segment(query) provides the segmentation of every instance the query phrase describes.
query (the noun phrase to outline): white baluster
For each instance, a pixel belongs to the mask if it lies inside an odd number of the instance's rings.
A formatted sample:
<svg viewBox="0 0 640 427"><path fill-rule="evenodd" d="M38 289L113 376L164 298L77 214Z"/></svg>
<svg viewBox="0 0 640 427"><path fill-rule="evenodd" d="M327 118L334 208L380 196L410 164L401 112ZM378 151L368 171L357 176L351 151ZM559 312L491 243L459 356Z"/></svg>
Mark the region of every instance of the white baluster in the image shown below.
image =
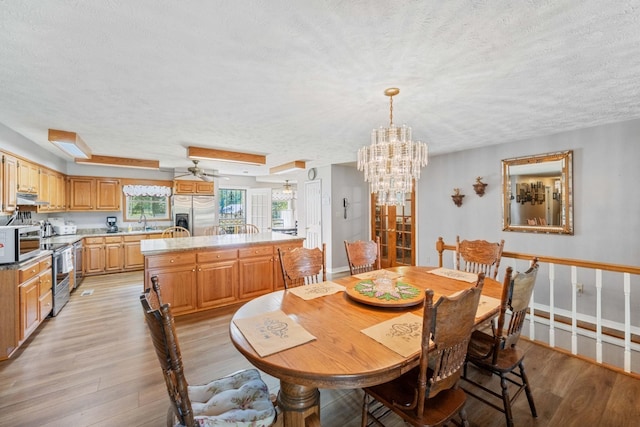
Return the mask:
<svg viewBox="0 0 640 427"><path fill-rule="evenodd" d="M625 372L631 372L631 329L631 313L630 290L630 273L624 273L624 284L625 306L625 341L624 364L624 368Z"/></svg>
<svg viewBox="0 0 640 427"><path fill-rule="evenodd" d="M602 270L596 268L596 360L598 363L602 363L602 353L603 349L602 340L602 301L601 297L602 291Z"/></svg>
<svg viewBox="0 0 640 427"><path fill-rule="evenodd" d="M577 354L577 295L577 267L571 265L571 276L572 298L572 311L571 318L572 316L571 331L571 351L573 355Z"/></svg>
<svg viewBox="0 0 640 427"><path fill-rule="evenodd" d="M549 290L550 294L549 299L549 344L551 348L555 347L555 328L554 315L555 311L554 292L555 269L553 264L549 263Z"/></svg>

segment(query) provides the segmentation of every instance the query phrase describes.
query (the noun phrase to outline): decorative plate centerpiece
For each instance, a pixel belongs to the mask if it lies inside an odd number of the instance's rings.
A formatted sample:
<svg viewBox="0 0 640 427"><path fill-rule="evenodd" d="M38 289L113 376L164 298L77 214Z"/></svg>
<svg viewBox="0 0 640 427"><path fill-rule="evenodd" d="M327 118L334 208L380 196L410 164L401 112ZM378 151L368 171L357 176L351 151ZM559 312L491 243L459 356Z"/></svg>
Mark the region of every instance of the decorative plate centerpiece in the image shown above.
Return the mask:
<svg viewBox="0 0 640 427"><path fill-rule="evenodd" d="M424 299L423 292L418 288L414 286L388 277L382 276L376 278L359 281L354 285L347 288L347 295L357 301L370 305L385 307L405 307L420 304Z"/></svg>

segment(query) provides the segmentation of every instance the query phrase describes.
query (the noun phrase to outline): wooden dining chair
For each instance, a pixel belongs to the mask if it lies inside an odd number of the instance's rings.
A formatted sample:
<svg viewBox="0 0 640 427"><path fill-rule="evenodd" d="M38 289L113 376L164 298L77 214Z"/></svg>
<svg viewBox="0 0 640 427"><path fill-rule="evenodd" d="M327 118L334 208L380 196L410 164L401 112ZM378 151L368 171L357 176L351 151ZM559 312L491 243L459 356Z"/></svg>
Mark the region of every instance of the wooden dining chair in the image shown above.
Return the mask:
<svg viewBox="0 0 640 427"><path fill-rule="evenodd" d="M398 378L386 383L365 388L362 412L362 427L369 426L369 417L377 424L382 425L381 419L390 411L396 413L407 423L414 426L439 426L452 420L458 414L464 426L469 426L464 406L466 399L465 392L457 386L463 367L468 344L474 323L480 296L484 282L484 274L480 273L476 285L450 297L443 296L433 305L433 290L426 290L424 307L420 364Z"/></svg>
<svg viewBox="0 0 640 427"><path fill-rule="evenodd" d="M271 426L275 420L276 412L267 387L256 369L242 370L199 386L189 386L184 374L180 348L170 305L162 303L157 276L151 278L152 286L145 290L140 299L148 329L164 376L171 404L167 414L167 426L183 426L187 427L204 426Z"/></svg>
<svg viewBox="0 0 640 427"><path fill-rule="evenodd" d="M220 226L209 226L211 227L206 227L204 230L204 235L222 235L226 234L226 232L224 228Z"/></svg>
<svg viewBox="0 0 640 427"><path fill-rule="evenodd" d="M259 233L259 228L256 226L252 224L242 224L240 225L236 225L234 229L234 234L255 234Z"/></svg>
<svg viewBox="0 0 640 427"><path fill-rule="evenodd" d="M190 234L189 230L183 227L177 226L173 226L167 228L163 230L161 237L164 238L190 237L191 234Z"/></svg>
<svg viewBox="0 0 640 427"><path fill-rule="evenodd" d="M497 243L491 243L484 240L472 240L474 241L464 240L460 241L460 237L456 235L456 269L477 274L482 272L489 278L496 279L504 246L504 239Z"/></svg>
<svg viewBox="0 0 640 427"><path fill-rule="evenodd" d="M380 254L381 250L380 241L380 237L377 235L375 240L364 241L360 240L352 242L344 241L347 258L351 276L352 275L381 269L381 259Z"/></svg>
<svg viewBox="0 0 640 427"><path fill-rule="evenodd" d="M512 267L507 268L502 289L501 306L496 329L491 334L484 331L475 331L472 335L467 356L467 364L471 363L485 372L500 377L501 392L498 392L488 387L485 380L482 384L473 380L468 374L468 369L466 364L463 378L474 387L465 387L465 391L483 402L505 414L508 427L514 425L511 404L524 389L527 397L532 416L537 417L536 410L528 379L526 375L523 362L524 354L516 346L520 335L535 283L538 269L537 258L534 258L531 267L524 273L517 273L512 278ZM503 400L500 406L489 400L490 396ZM509 390L509 384L516 385L516 390L511 398Z"/></svg>
<svg viewBox="0 0 640 427"><path fill-rule="evenodd" d="M322 249L316 248L311 249L305 248L296 248L290 251L283 251L278 247L278 252L285 289L287 289L298 286L326 281L326 264L325 260L326 244L322 243Z"/></svg>

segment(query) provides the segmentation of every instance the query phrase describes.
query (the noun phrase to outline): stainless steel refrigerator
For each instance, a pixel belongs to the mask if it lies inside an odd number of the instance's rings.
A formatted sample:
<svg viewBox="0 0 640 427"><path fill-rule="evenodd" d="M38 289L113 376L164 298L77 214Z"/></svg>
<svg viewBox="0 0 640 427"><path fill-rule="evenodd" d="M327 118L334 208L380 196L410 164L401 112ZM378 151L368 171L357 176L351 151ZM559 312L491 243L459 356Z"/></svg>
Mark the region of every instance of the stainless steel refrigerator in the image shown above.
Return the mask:
<svg viewBox="0 0 640 427"><path fill-rule="evenodd" d="M174 195L172 201L172 209L175 225L184 227L188 229L192 236L199 236L204 235L205 228L212 226L216 223L216 206L214 196L194 196Z"/></svg>

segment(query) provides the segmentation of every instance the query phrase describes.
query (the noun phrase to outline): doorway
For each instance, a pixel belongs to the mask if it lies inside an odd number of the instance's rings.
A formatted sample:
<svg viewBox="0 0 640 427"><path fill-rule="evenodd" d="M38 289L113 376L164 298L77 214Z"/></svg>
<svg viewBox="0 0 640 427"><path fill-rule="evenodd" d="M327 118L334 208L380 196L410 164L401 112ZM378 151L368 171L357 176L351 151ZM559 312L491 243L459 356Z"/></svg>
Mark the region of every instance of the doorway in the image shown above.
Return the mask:
<svg viewBox="0 0 640 427"><path fill-rule="evenodd" d="M371 211L375 213L372 216L372 235L374 239L379 235L381 243L381 264L382 268L406 265L415 265L415 224L414 220L415 212L415 205L414 200L415 192L405 194L405 206L385 206L377 205L376 193L371 195Z"/></svg>

